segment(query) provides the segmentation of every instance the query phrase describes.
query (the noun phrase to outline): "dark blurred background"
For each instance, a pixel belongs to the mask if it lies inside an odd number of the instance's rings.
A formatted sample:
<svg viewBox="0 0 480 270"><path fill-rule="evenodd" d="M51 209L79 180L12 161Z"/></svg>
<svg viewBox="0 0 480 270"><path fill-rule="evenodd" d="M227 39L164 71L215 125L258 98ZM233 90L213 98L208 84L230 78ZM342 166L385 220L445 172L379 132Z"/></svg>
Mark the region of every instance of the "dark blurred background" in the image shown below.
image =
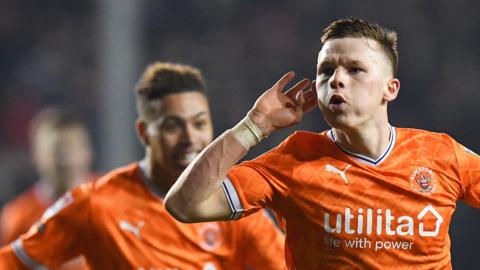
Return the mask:
<svg viewBox="0 0 480 270"><path fill-rule="evenodd" d="M28 122L39 109L47 105L64 104L78 108L88 121L95 144L97 171L102 172L140 158L143 154L134 132L135 109L132 89L144 66L155 60L180 62L194 65L203 70L209 89L212 113L217 135L239 121L253 104L256 98L286 71L294 70L299 77L313 78L323 28L334 19L353 16L377 22L397 31L399 35L399 76L401 87L399 98L390 105L391 123L395 126L422 128L449 134L473 150L480 151L478 112L480 97L479 3L474 0L449 1L445 0L429 1L406 0L386 1L356 1L334 0L298 1L289 0L247 1L220 0L202 1L104 0L64 1L0 0L0 172L1 178L0 205L15 196L36 180L29 157L28 142ZM453 265L455 269L479 269L480 212L460 203L451 225ZM253 150L248 157L253 157L274 146L295 129L319 131L327 128L319 112L311 112L298 126L272 135Z"/></svg>

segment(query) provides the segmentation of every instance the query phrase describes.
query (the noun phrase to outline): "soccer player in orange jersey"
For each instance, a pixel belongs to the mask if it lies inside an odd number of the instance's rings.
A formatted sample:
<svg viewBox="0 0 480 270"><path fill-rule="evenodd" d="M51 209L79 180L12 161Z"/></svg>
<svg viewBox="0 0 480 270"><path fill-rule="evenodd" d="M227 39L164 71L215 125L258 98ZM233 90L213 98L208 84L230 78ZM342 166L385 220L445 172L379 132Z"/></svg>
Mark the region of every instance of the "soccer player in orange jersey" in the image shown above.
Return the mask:
<svg viewBox="0 0 480 270"><path fill-rule="evenodd" d="M77 255L83 254L90 269L181 270L198 269L202 270L239 269L285 269L283 246L284 237L269 218L263 213L253 215L242 222L209 222L198 224L184 224L176 221L164 208L163 197L182 171L212 139L212 126L204 82L199 70L185 65L162 63L154 63L148 67L138 82L136 89L137 108L139 114L136 129L146 151L145 159L115 170L102 177L98 181L82 185L66 194L44 213L40 223L23 236L0 252L0 269L16 269L45 267L52 268Z"/></svg>
<svg viewBox="0 0 480 270"><path fill-rule="evenodd" d="M68 190L82 183L93 179L91 172L92 153L89 134L86 125L75 111L62 107L47 107L35 115L30 125L30 141L32 157L39 179L35 185L4 206L0 218L0 244L4 245L9 243L28 230L35 222L41 218L43 212L57 199ZM61 269L84 269L80 259L64 265Z"/></svg>
<svg viewBox="0 0 480 270"><path fill-rule="evenodd" d="M285 74L276 84L261 95L243 120L233 128L225 132L204 150L186 169L166 196L165 206L177 219L188 222L207 220L245 217L264 207L272 207L281 218L286 234L286 260L290 269L304 270L335 269L451 269L450 246L448 227L458 199L480 208L480 157L447 135L420 130L394 127L388 122L387 105L397 97L400 85L397 77L397 40L396 33L381 26L357 19L342 19L332 23L325 29L322 39L323 46L318 55L317 74L314 83L304 79L284 93L283 88L295 77L292 72ZM331 129L320 133L297 131L277 147L253 160L235 165L248 149L276 130L298 123L304 114L318 105Z"/></svg>

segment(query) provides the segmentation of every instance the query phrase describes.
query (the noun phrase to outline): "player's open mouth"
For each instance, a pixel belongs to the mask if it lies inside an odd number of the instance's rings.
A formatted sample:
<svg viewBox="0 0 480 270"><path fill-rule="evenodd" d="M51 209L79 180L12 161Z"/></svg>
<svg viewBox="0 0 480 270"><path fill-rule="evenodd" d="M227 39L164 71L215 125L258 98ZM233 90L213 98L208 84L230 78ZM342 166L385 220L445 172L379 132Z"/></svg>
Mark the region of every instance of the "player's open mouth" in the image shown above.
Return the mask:
<svg viewBox="0 0 480 270"><path fill-rule="evenodd" d="M332 96L329 101L329 107L334 111L342 111L344 106L345 103L346 105L346 100L340 95L335 94L335 95Z"/></svg>
<svg viewBox="0 0 480 270"><path fill-rule="evenodd" d="M332 105L332 104L334 105L338 105L346 102L344 98L340 95L333 95L330 99L329 104Z"/></svg>
<svg viewBox="0 0 480 270"><path fill-rule="evenodd" d="M179 162L188 164L194 160L198 154L198 152L186 152L188 153L184 153L176 155L176 158Z"/></svg>

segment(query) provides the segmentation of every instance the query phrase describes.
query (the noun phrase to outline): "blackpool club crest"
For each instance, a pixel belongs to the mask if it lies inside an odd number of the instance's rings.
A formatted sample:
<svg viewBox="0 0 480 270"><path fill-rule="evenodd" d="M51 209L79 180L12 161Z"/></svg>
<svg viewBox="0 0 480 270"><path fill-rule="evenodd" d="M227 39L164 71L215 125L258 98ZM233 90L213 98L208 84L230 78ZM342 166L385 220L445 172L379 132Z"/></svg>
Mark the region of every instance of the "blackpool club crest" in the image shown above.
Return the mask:
<svg viewBox="0 0 480 270"><path fill-rule="evenodd" d="M220 227L217 223L209 222L208 223L204 223L199 226L198 232L200 236L201 242L200 244L205 250L212 251L219 247L221 245L222 241L222 231Z"/></svg>
<svg viewBox="0 0 480 270"><path fill-rule="evenodd" d="M427 167L417 167L412 173L410 177L410 184L414 190L415 190L421 193L429 195L429 194L433 193L436 187L436 181L435 174L432 170Z"/></svg>

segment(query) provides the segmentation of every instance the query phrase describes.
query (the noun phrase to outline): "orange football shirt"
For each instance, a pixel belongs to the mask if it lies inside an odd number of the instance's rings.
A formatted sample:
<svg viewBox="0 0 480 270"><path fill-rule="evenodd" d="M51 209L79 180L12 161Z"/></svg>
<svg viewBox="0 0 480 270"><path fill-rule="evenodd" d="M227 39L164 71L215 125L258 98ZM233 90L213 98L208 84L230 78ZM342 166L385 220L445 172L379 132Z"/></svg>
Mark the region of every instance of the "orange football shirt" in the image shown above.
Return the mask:
<svg viewBox="0 0 480 270"><path fill-rule="evenodd" d="M53 201L50 190L39 181L35 185L5 205L2 210L0 218L0 245L6 245L13 241L22 234L27 232L32 225L41 218L44 211L51 205ZM58 270L77 270L85 268L85 261L80 257L67 262L56 268ZM97 177L92 175L91 180L95 179Z"/></svg>
<svg viewBox="0 0 480 270"><path fill-rule="evenodd" d="M2 209L0 217L0 244L3 245L10 243L23 233L27 232L30 227L38 220L41 218L42 214L51 204L53 202L49 195L45 192L39 182L32 187L5 205Z"/></svg>
<svg viewBox="0 0 480 270"><path fill-rule="evenodd" d="M0 269L3 263L15 264L16 259L8 255L14 253L22 261L33 268L40 266L51 268L82 253L91 269L124 269L147 270L201 269L205 270L230 269L285 269L283 246L284 240L283 236L270 220L262 212L241 223L231 222L212 222L193 224L185 224L177 222L165 210L162 199L154 194L139 163L135 163L126 167L115 170L95 182L85 184L67 193L45 212L40 223L6 249L0 252Z"/></svg>
<svg viewBox="0 0 480 270"><path fill-rule="evenodd" d="M286 257L288 268L298 270L343 269L451 269L450 242L448 232L450 221L458 200L462 199L474 207L480 207L480 157L446 135L420 130L390 127L390 143L384 154L377 160L349 152L337 143L333 130L320 133L296 132L277 147L257 158L237 165L229 173L224 188L232 209L232 219L247 215L265 207L271 207L280 218L286 234Z"/></svg>

